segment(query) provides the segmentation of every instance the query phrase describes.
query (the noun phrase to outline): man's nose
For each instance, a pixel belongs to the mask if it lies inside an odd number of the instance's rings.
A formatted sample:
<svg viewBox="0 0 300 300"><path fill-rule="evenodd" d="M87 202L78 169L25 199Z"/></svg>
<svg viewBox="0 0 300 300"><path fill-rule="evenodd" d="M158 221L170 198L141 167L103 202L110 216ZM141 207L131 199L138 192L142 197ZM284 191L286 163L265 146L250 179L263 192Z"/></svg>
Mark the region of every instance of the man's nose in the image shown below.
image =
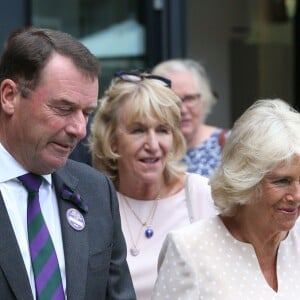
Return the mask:
<svg viewBox="0 0 300 300"><path fill-rule="evenodd" d="M87 123L88 118L82 113L84 112L77 112L73 117L70 122L67 126L66 129L67 133L74 136L79 140L85 137L86 133L86 129Z"/></svg>

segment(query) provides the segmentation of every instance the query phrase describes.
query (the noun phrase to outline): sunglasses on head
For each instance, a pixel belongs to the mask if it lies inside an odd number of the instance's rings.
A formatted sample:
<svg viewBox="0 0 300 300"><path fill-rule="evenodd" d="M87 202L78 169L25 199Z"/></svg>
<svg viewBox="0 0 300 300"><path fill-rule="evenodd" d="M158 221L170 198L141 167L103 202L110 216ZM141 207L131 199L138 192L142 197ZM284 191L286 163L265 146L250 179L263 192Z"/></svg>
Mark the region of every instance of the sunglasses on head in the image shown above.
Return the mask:
<svg viewBox="0 0 300 300"><path fill-rule="evenodd" d="M132 82L139 82L145 79L155 80L159 82L164 84L164 86L171 88L171 80L161 76L148 74L141 74L133 72L121 71L117 71L114 76L119 78L125 81Z"/></svg>

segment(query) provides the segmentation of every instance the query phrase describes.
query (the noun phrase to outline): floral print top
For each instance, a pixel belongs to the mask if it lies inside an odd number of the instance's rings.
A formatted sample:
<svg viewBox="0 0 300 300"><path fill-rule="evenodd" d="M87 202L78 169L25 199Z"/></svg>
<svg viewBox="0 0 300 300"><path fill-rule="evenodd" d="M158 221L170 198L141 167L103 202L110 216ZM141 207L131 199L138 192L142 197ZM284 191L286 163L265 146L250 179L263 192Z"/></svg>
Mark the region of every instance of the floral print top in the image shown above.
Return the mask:
<svg viewBox="0 0 300 300"><path fill-rule="evenodd" d="M214 131L210 137L202 143L196 147L188 150L184 156L183 161L187 166L187 172L193 173L197 173L201 175L206 177L210 177L215 169L219 166L221 160L221 156L222 148L220 144L219 136L223 131L223 129L219 128ZM228 134L226 131L226 136Z"/></svg>

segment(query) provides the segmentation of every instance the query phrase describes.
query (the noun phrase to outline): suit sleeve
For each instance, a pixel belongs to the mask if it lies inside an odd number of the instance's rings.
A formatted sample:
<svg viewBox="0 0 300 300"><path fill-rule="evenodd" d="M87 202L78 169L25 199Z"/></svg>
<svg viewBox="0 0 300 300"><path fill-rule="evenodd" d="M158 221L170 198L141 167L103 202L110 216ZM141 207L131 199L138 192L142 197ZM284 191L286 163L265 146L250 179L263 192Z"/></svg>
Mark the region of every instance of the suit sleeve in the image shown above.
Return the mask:
<svg viewBox="0 0 300 300"><path fill-rule="evenodd" d="M109 182L111 194L111 203L114 228L113 237L113 242L110 269L107 299L120 299L124 300L128 299L136 299L129 270L126 259L127 252L125 240L121 228L121 223L118 204L117 197L115 190L110 181Z"/></svg>
<svg viewBox="0 0 300 300"><path fill-rule="evenodd" d="M67 289L68 299L97 300L103 299L116 300L134 300L136 298L130 274L126 259L127 252L126 245L121 228L121 223L116 192L112 183L106 175L96 170L85 164L70 160L68 160L67 166L57 171L55 175L56 186L57 190L61 190L61 186L67 184L75 190L86 203L88 207L88 211L82 215L84 215L86 226L82 231L75 231L68 223L65 214L69 208L77 208L73 202L60 200L61 217L66 266Z"/></svg>

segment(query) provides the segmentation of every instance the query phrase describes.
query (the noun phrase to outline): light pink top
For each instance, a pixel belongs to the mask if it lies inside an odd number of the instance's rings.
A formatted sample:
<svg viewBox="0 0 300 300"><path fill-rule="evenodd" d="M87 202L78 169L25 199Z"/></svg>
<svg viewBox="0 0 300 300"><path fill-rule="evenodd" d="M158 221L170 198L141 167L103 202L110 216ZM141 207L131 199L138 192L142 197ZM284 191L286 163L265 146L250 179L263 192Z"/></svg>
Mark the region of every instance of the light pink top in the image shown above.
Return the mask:
<svg viewBox="0 0 300 300"><path fill-rule="evenodd" d="M118 193L120 209L122 228L126 240L127 248L127 259L132 277L138 300L150 300L157 275L157 265L158 257L161 247L166 236L169 231L183 227L191 223L191 214L193 214L193 219L197 220L217 214L211 197L210 187L208 184L208 179L197 174L188 174L187 179L187 186L173 196L159 200L151 227L154 231L154 235L150 238L146 238L144 234L145 228L141 229L141 225L125 203ZM153 207L154 201L147 201L132 199L127 197L129 204L138 215L142 221L146 220L150 212ZM131 256L130 250L134 243L140 252L138 256ZM124 211L125 210L128 223L125 218ZM190 196L187 202L186 194ZM192 212L189 214L188 206ZM137 237L141 231L140 238Z"/></svg>

